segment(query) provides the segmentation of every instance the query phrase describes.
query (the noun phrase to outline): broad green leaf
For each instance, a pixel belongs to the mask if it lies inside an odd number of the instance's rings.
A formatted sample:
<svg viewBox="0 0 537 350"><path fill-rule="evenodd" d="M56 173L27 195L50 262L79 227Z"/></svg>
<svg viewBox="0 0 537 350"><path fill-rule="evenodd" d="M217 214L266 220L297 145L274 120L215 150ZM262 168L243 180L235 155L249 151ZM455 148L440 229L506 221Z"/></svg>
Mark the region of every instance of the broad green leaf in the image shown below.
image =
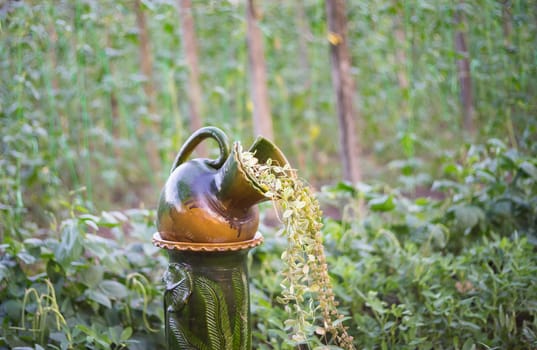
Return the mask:
<svg viewBox="0 0 537 350"><path fill-rule="evenodd" d="M122 334L121 332L120 340L124 341L130 339L133 333L133 329L130 327L126 327L128 328L123 329Z"/></svg>
<svg viewBox="0 0 537 350"><path fill-rule="evenodd" d="M415 135L412 133L407 133L409 132L405 133L401 139L401 143L402 149L405 155L405 156L410 157L414 156L415 148Z"/></svg>
<svg viewBox="0 0 537 350"><path fill-rule="evenodd" d="M91 290L89 289L85 291L85 294L89 299L94 301L110 309L112 305L109 297L103 293L99 291L95 290Z"/></svg>
<svg viewBox="0 0 537 350"><path fill-rule="evenodd" d="M4 302L2 302L2 307L4 312L6 313L7 317L13 320L17 320L21 317L22 301L20 300L11 299Z"/></svg>
<svg viewBox="0 0 537 350"><path fill-rule="evenodd" d="M458 205L451 208L450 211L453 211L455 218L455 223L458 230L462 231L466 234L470 233L471 230L483 221L485 220L485 213L478 207L470 205Z"/></svg>
<svg viewBox="0 0 537 350"><path fill-rule="evenodd" d="M476 345L475 345L473 340L471 339L469 339L463 344L462 349L463 350L474 350L476 349Z"/></svg>
<svg viewBox="0 0 537 350"><path fill-rule="evenodd" d="M95 289L99 284L102 280L104 275L104 269L102 266L96 265L92 265L94 266L89 266L86 270L81 273L81 281L87 286L91 289Z"/></svg>
<svg viewBox="0 0 537 350"><path fill-rule="evenodd" d="M7 279L9 275L9 271L10 271L8 267L2 264L0 264L0 282L2 282L2 280Z"/></svg>
<svg viewBox="0 0 537 350"><path fill-rule="evenodd" d="M537 167L531 163L526 161L519 165L519 167L527 174L527 175L533 178L533 180L537 181Z"/></svg>
<svg viewBox="0 0 537 350"><path fill-rule="evenodd" d="M371 199L368 203L368 204L371 210L376 211L384 212L393 210L395 208L395 204L393 200L393 196L391 195L384 195Z"/></svg>
<svg viewBox="0 0 537 350"><path fill-rule="evenodd" d="M62 347L62 349L67 347L68 342L69 342L64 332L51 332L50 335L50 339L51 339L61 344L65 344L65 347Z"/></svg>
<svg viewBox="0 0 537 350"><path fill-rule="evenodd" d="M32 246L36 246L37 247L42 246L44 242L42 240L34 238L24 239L24 244Z"/></svg>
<svg viewBox="0 0 537 350"><path fill-rule="evenodd" d="M104 259L117 247L117 243L112 240L93 234L87 234L85 241L85 248L93 254L100 259Z"/></svg>
<svg viewBox="0 0 537 350"><path fill-rule="evenodd" d="M24 251L20 251L17 255L17 258L24 262L25 264L30 265L35 263L36 262L36 258L25 250L22 250Z"/></svg>
<svg viewBox="0 0 537 350"><path fill-rule="evenodd" d="M460 166L454 163L451 163L444 165L443 170L444 174L448 175L455 176L459 175L460 171Z"/></svg>
<svg viewBox="0 0 537 350"><path fill-rule="evenodd" d="M431 201L427 198L423 197L420 197L415 199L415 204L421 206L425 206L429 204L430 202Z"/></svg>
<svg viewBox="0 0 537 350"><path fill-rule="evenodd" d="M114 342L117 343L121 342L121 335L123 331L123 327L119 325L111 327L108 330L108 334L110 335L110 339Z"/></svg>
<svg viewBox="0 0 537 350"><path fill-rule="evenodd" d="M487 143L489 146L494 147L500 150L504 150L507 148L504 142L496 138L492 138L488 140Z"/></svg>
<svg viewBox="0 0 537 350"><path fill-rule="evenodd" d="M66 276L65 270L63 268L59 263L52 259L49 259L47 263L46 270L47 275L51 282L55 283Z"/></svg>
<svg viewBox="0 0 537 350"><path fill-rule="evenodd" d="M435 244L438 248L443 248L446 246L447 242L446 232L448 232L446 228L443 225L439 224L430 224L429 226L428 224L429 233Z"/></svg>
<svg viewBox="0 0 537 350"><path fill-rule="evenodd" d="M60 243L56 248L55 252L56 260L63 265L64 269L68 266L71 261L81 256L83 249L81 238L81 235L75 222L70 220L63 227L61 236Z"/></svg>
<svg viewBox="0 0 537 350"><path fill-rule="evenodd" d="M99 284L99 288L108 298L113 299L122 299L128 296L128 291L125 285L113 280L104 280Z"/></svg>
<svg viewBox="0 0 537 350"><path fill-rule="evenodd" d="M101 214L101 218L99 221L99 226L106 227L116 227L120 225L120 223L116 217L110 213L106 212L102 212Z"/></svg>
<svg viewBox="0 0 537 350"><path fill-rule="evenodd" d="M339 182L332 188L337 192L346 192L354 196L356 193L356 188L351 185L351 184L344 182Z"/></svg>

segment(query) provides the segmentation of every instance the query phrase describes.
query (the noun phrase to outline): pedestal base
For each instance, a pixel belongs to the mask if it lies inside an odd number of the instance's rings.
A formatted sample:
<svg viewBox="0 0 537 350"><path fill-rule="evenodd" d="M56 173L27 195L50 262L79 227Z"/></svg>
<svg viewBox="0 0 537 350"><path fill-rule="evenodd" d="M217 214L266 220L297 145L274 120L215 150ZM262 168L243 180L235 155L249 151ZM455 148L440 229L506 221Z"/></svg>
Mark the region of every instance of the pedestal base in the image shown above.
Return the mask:
<svg viewBox="0 0 537 350"><path fill-rule="evenodd" d="M251 331L247 255L249 250L262 242L262 236L258 233L253 240L243 242L222 244L206 244L163 241L157 233L153 237L153 242L156 246L167 249L170 257L170 264L163 278L166 285L164 298L166 337L169 350L190 349L209 350L251 350Z"/></svg>

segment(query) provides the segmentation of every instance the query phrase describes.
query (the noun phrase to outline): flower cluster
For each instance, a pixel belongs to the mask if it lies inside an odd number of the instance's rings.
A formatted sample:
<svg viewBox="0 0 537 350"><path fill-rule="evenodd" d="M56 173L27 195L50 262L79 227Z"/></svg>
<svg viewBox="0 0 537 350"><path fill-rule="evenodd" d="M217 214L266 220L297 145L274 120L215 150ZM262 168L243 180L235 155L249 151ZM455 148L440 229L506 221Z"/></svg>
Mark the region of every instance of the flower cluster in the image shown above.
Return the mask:
<svg viewBox="0 0 537 350"><path fill-rule="evenodd" d="M309 187L297 177L295 172L287 165L282 167L271 163L270 159L264 164L259 163L254 154L245 151L242 155L242 161L247 170L265 190L265 196L272 200L283 224L282 234L287 237L288 245L281 258L285 263L283 274L281 302L286 305L286 311L296 316L286 321L286 326L293 329L292 340L297 343L305 343L308 336L314 333L324 338L325 342L334 341L345 349L354 349L352 337L348 335L342 321L343 316L339 314L331 282L325 257L321 230L322 226L322 214L318 202L314 197ZM322 317L322 325L314 326L318 310Z"/></svg>

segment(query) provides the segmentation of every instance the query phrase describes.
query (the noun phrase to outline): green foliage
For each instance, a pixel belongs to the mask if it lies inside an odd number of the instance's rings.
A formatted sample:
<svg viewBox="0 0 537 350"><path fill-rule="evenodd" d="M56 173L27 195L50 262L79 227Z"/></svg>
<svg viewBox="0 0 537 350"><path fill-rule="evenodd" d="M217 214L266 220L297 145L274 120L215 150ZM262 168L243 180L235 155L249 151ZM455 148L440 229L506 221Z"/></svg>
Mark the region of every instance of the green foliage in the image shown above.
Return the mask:
<svg viewBox="0 0 537 350"><path fill-rule="evenodd" d="M99 202L99 209L108 209L118 202L127 207L154 202L155 187L165 179L167 165L188 135L188 75L180 36L180 21L173 1L144 1L143 10L146 18L153 58L153 77L140 75L139 39L133 2L123 0L94 3L77 0L68 2L32 1L2 5L0 12L0 81L0 133L2 141L2 179L9 190L9 199L0 201L11 214L8 220L20 220L27 210L46 221L48 213L60 210L55 194L84 188L85 208ZM363 171L367 177L389 177L390 172L378 172L375 160L411 159L425 161L426 170L435 175L442 149L464 140L460 125L454 33L453 12L457 3L445 0L433 2L413 0L402 4L388 0L373 3L358 1L348 6L350 47L362 121L357 131L364 152ZM313 184L331 181L339 172L335 110L330 73L326 22L323 0L306 0L291 2L264 2L260 4L268 70L268 81L277 143L290 159ZM463 27L468 39L475 99L476 124L483 138L508 136L510 145L520 143L536 134L536 69L534 53L537 37L536 11L528 1L479 0L462 6L467 22ZM194 1L193 12L200 49L200 65L205 123L219 125L237 139L246 140L253 137L247 71L245 10L241 2L229 1L212 2ZM150 116L142 85L149 77L156 83L156 112ZM146 149L153 144L161 158L161 169L151 169ZM403 41L397 41L394 32L398 27L406 34ZM400 73L407 77L408 87L401 86L397 79Z"/></svg>
<svg viewBox="0 0 537 350"><path fill-rule="evenodd" d="M357 347L367 349L450 349L493 348L526 349L535 346L537 326L537 262L534 236L537 189L532 170L535 165L535 158L506 147L495 139L482 146L471 146L462 155L462 163L446 163L446 174L451 179L440 181L433 187L446 192L430 192L428 196L413 198L385 185L360 185L356 187L342 183L326 188L317 195L327 209L338 207L341 219L325 218L323 232L329 269L341 312L348 316L346 323ZM286 245L278 236L268 236L253 265L254 285L253 298L255 347L259 349L291 349L286 343L285 312L274 301L281 293L276 286L282 282L280 257ZM512 201L517 203L503 220L498 220L496 206L512 196L517 196ZM318 344L318 338L313 335L307 340L312 344ZM485 171L489 176L476 176ZM460 176L453 176L454 167ZM363 215L363 207L367 208L367 214Z"/></svg>
<svg viewBox="0 0 537 350"><path fill-rule="evenodd" d="M445 160L444 171L449 180L436 181L432 188L447 192L452 199L447 213L455 232L467 235L475 231L483 232L492 231L504 235L525 235L530 243L537 245L537 161L534 156L522 153L514 149L510 149L502 142L496 139L492 139L482 146L470 146L465 156L465 166Z"/></svg>
<svg viewBox="0 0 537 350"><path fill-rule="evenodd" d="M348 2L349 39L362 121L358 133L364 156L362 165L365 179L381 179L392 184L337 184L317 194L326 209L337 208L341 217L324 220L323 237L339 310L360 348L441 348L537 348L535 275L536 217L536 78L537 14L534 3L522 0L479 0L474 2L381 0ZM188 68L183 57L175 1L142 1L150 36L156 92L156 112L150 116L142 84L148 79L140 74L138 30L132 1L0 1L0 294L0 347L103 349L147 349L163 347L160 277L166 262L149 243L153 214L144 210L94 213L113 208L152 207L166 171L151 168L147 147L154 144L165 169L188 134ZM337 131L329 65L326 21L323 0L260 2L276 141L304 178L316 185L338 178ZM206 123L220 125L238 140L252 137L243 3L234 1L194 1L193 11L200 46L201 74ZM256 250L252 268L252 304L255 349L289 349L287 314L278 304L285 239L267 234L265 244ZM467 34L479 140L492 139L484 145L456 149L467 140L461 129L454 37L456 29ZM453 15L457 8L465 14L466 23L455 25ZM311 346L322 346L318 336L308 338ZM408 87L399 83L399 73L407 77ZM404 30L404 41L394 35L397 28Z"/></svg>
<svg viewBox="0 0 537 350"><path fill-rule="evenodd" d="M166 261L146 239L152 228L153 215L140 209L126 212L104 212L99 217L87 214L80 214L64 221L58 228L40 236L23 236L21 240L9 236L1 247L2 255L0 262L0 320L1 330L0 345L10 347L38 345L60 349L119 349L123 348L136 349L156 348L163 345L161 326L162 313L160 276Z"/></svg>
<svg viewBox="0 0 537 350"><path fill-rule="evenodd" d="M436 181L426 196L412 197L395 188L378 184L353 186L343 183L324 188L317 197L325 208L338 207L341 219L326 218L322 230L327 262L340 313L346 316L344 321L358 348L467 349L477 347L524 349L535 346L537 339L537 262L535 256L535 227L537 188L536 165L531 146L517 151L492 138L487 144L470 146L446 159L443 170L446 179ZM36 235L25 229L9 231L0 247L3 253L0 262L0 318L2 346L50 346L61 349L153 348L163 346L161 298L163 294L160 278L167 263L148 242L153 224L153 214L147 211L106 212L94 217L75 204L71 217L48 229L40 229ZM281 257L288 244L283 237L266 234L266 243L256 251L251 269L254 348L259 349L290 349L294 343L288 338L289 314L276 300L286 296L280 290L285 267ZM322 346L322 317L312 324L307 340L311 346ZM224 341L236 343L240 333L233 324L221 325L233 338ZM300 204L288 204L285 210L299 210ZM215 304L212 313L226 311Z"/></svg>

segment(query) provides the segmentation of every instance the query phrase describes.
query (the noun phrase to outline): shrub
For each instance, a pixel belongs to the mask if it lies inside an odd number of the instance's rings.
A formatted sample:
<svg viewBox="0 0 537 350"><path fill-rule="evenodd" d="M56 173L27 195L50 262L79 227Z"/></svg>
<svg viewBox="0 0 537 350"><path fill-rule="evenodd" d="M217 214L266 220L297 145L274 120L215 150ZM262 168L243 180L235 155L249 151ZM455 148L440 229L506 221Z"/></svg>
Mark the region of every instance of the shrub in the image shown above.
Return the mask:
<svg viewBox="0 0 537 350"><path fill-rule="evenodd" d="M446 163L445 172L449 178L435 183L432 189L445 191L439 200L425 197L411 198L385 185L359 185L355 187L342 183L324 189L318 195L324 206L338 207L342 218L325 218L323 231L328 262L341 312L351 319L346 322L358 348L444 349L498 348L525 349L537 346L537 262L534 235L537 191L534 173L536 159L509 149L497 140L491 140L486 146L471 146L464 155L465 163ZM253 297L255 349L291 349L286 334L285 315L275 300L279 293L281 263L279 259L285 246L280 237L268 235L265 245L258 250L253 266ZM322 346L314 335L308 340L312 346ZM497 216L500 208L505 218ZM368 215L362 215L364 205ZM506 201L512 205L502 206Z"/></svg>
<svg viewBox="0 0 537 350"><path fill-rule="evenodd" d="M149 242L150 232L153 227L153 214L143 210L132 210L125 212L104 212L99 217L81 213L62 222L57 228L39 237L23 236L21 240L9 236L0 247L3 253L0 262L0 323L1 329L0 346L12 347L34 345L38 348L72 349L143 349L163 347L161 285L160 280L166 261Z"/></svg>

